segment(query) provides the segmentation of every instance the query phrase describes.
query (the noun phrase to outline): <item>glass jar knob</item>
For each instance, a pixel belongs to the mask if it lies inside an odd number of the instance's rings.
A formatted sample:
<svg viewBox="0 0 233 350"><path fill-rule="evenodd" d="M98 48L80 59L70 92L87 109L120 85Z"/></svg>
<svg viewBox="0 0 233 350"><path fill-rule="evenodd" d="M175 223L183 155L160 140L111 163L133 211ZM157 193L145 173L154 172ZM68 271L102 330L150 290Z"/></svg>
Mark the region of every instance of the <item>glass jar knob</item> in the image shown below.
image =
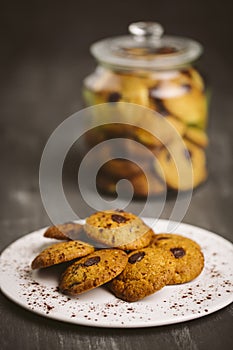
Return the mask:
<svg viewBox="0 0 233 350"><path fill-rule="evenodd" d="M133 35L136 40L142 40L149 39L156 40L160 40L161 36L163 35L164 31L163 27L158 23L154 22L137 22L129 25L129 32Z"/></svg>

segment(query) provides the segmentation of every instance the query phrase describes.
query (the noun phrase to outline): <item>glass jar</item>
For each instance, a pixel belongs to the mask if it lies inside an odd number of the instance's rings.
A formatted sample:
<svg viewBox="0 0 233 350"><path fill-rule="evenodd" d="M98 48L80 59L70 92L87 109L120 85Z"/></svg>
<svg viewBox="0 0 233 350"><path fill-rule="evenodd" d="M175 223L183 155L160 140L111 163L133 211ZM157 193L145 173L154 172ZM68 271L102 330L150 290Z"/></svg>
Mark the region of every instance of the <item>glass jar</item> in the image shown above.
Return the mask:
<svg viewBox="0 0 233 350"><path fill-rule="evenodd" d="M139 22L129 25L130 35L106 39L93 44L90 50L99 63L95 71L84 80L84 99L87 106L109 102L127 102L140 105L156 111L172 124L183 140L187 148L193 171L193 188L197 186L206 180L207 176L205 150L208 143L208 138L206 133L207 119L207 102L206 91L203 79L198 71L194 66L194 62L198 59L202 52L202 46L195 41L185 38L169 36L163 36L163 29L160 24L151 22ZM116 182L124 176L130 180L133 185L136 196L148 196L148 186L141 170L123 159L115 159L105 165L97 178L98 185L101 190L110 193L114 193L116 189ZM118 128L106 128L104 133L98 127L87 139L90 146L109 138L121 136ZM191 185L181 187L169 170L169 164L164 164L161 159L161 167L164 172L166 185L175 190L188 190ZM135 132L135 139L150 149L159 159L166 150L162 147L146 142L151 138L143 136L140 140ZM164 191L164 187L160 178L153 170L149 174L154 181L150 194L155 195ZM123 136L127 138L127 132L123 131ZM186 155L184 162L188 161Z"/></svg>

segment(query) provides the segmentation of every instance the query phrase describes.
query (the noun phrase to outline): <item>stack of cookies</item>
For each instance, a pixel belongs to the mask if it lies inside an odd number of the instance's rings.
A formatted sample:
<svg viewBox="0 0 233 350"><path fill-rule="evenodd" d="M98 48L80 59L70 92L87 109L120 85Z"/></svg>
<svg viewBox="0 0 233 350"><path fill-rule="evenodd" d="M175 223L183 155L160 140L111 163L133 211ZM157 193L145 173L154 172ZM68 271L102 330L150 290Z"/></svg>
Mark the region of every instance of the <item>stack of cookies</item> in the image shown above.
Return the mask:
<svg viewBox="0 0 233 350"><path fill-rule="evenodd" d="M108 120L108 123L93 129L86 137L88 147L92 147L103 141L119 137L136 141L146 147L151 153L140 151L136 146L130 149L125 145L124 152L130 160L132 155L137 155L142 165L142 170L126 159L114 159L103 166L97 177L97 184L100 191L108 193L116 193L116 183L123 178L129 179L134 188L134 194L138 197L144 197L148 195L159 195L166 191L166 185L169 189L186 191L198 186L206 180L207 176L205 149L208 143L208 138L206 133L207 115L207 102L203 80L197 70L188 66L186 69L156 72L134 71L113 71L103 68L97 72L85 81L84 97L87 105L91 106L97 104L111 102L126 102L146 107L151 110L159 112L172 128L169 137L161 142L143 129L144 125L150 127L151 122L146 123L145 112L141 112L141 120L137 128L138 121L135 117L130 127L125 124L111 124L111 112L108 118L102 116L101 122ZM189 163L192 167L193 179L179 181L182 171L177 176L176 165L167 145L173 147L174 138L173 134L178 134L184 145L175 150L176 163L180 163L185 168ZM110 147L104 151L114 158L114 148ZM163 176L156 165L154 158L156 158L162 169ZM128 116L127 106L125 112L122 104L122 114ZM162 136L163 130L156 130L158 136Z"/></svg>
<svg viewBox="0 0 233 350"><path fill-rule="evenodd" d="M48 228L43 236L65 241L56 243L42 251L32 262L32 270L69 262L60 279L59 288L62 293L74 296L102 285L112 291L116 297L129 302L136 301L154 293L167 285L185 283L191 281L200 274L204 266L204 258L199 245L190 239L176 234L155 234L151 228L146 225L142 219L133 214L119 210L109 210L95 213L86 219L86 224L69 223Z"/></svg>

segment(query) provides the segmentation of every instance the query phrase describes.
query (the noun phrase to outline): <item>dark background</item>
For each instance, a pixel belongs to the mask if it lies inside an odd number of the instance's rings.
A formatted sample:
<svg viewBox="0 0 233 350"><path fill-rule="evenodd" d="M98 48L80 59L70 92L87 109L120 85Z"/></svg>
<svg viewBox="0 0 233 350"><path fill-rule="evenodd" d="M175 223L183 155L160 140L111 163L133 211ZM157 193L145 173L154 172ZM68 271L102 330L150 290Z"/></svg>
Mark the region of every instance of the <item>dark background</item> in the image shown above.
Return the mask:
<svg viewBox="0 0 233 350"><path fill-rule="evenodd" d="M0 51L0 136L1 148L0 195L1 201L0 222L2 249L21 235L48 224L49 220L43 208L39 195L38 172L41 154L46 141L56 126L67 117L82 108L81 88L83 78L93 71L95 63L89 52L89 45L97 40L114 35L125 34L129 23L141 20L158 21L163 25L167 34L186 36L195 39L203 44L205 51L199 64L206 77L212 92L209 129L210 143L208 151L208 159L210 174L209 181L195 192L189 209L184 221L212 230L228 239L232 240L232 178L233 168L232 164L233 106L232 93L233 81L233 47L232 43L233 29L232 18L233 8L232 1L214 1L206 0L148 1L100 1L20 1L1 1L0 12ZM90 349L106 348L111 349L124 349L155 348L155 344L164 349L202 349L206 348L219 349L230 349L232 311L230 307L202 319L179 325L135 332L91 329L60 324L54 321L45 320L20 309L1 295L2 304L1 309L4 319L0 334L4 349L14 349L16 342L18 349L42 348L57 349L77 348ZM136 202L131 209L138 208ZM88 215L85 208L82 215Z"/></svg>

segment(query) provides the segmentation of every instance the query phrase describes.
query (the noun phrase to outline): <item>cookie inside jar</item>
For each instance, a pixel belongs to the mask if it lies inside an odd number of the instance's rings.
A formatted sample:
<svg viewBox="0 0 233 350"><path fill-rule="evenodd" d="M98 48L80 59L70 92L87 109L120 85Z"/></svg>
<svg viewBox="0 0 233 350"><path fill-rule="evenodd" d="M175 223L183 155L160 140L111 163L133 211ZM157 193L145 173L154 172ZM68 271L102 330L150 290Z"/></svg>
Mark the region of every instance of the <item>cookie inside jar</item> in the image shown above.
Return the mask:
<svg viewBox="0 0 233 350"><path fill-rule="evenodd" d="M132 175L132 165L129 160L119 161L111 161L97 177L97 184L101 190L107 193L114 193L116 188L116 180L122 179L122 173L128 181L134 184L134 195L143 197L149 194L157 196L168 189L186 191L196 187L207 179L207 171L205 155L205 150L208 144L207 127L207 94L204 80L196 67L196 61L202 53L202 45L190 39L163 35L163 29L158 23L150 22L139 22L129 25L130 35L111 38L100 41L92 45L91 52L99 63L94 73L88 76L84 81L83 95L87 107L105 103L115 105L119 105L119 109L123 109L125 104L138 105L155 112L170 126L170 132L164 132L162 128L156 129L156 135L148 129L145 113L141 113L141 121L136 117L131 126L119 122L118 125L111 123L111 118L104 125L92 130L87 136L86 141L88 147L92 147L98 143L115 138L123 138L133 140L141 144L153 154L153 159L131 147L131 152L141 156L143 165L142 171ZM187 155L190 149L195 149L195 154L202 154L202 162L197 167L194 158L190 157L190 167L194 167L195 180L198 176L199 181L187 181L188 186L180 186L174 173L175 181L167 181L164 175L161 179L161 174L171 173L172 178L173 166L168 170L169 162L160 161L171 143L178 138L183 142ZM143 175L145 169L150 169L149 176L155 181L145 181ZM186 164L188 158L184 156L181 160ZM160 170L156 170L155 163L159 164ZM178 153L174 159L180 159Z"/></svg>

